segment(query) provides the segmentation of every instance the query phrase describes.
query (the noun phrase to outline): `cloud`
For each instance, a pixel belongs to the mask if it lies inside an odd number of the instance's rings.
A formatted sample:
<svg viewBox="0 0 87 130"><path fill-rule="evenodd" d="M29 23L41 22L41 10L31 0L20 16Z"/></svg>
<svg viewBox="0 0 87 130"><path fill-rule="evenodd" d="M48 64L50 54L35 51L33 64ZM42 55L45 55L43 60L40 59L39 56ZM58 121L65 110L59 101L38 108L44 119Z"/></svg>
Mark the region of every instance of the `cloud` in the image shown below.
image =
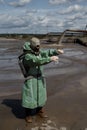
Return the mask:
<svg viewBox="0 0 87 130"><path fill-rule="evenodd" d="M87 1L85 0L49 0L49 3L53 5L57 5L67 3L78 2L78 3L82 1Z"/></svg>
<svg viewBox="0 0 87 130"><path fill-rule="evenodd" d="M20 0L16 1L8 2L9 5L16 7L21 7L26 5L27 4L31 2L31 0Z"/></svg>
<svg viewBox="0 0 87 130"><path fill-rule="evenodd" d="M4 0L0 0L0 3L3 4L4 2Z"/></svg>
<svg viewBox="0 0 87 130"><path fill-rule="evenodd" d="M83 19L83 14L81 13L76 13L78 14L74 14L71 16L66 17L71 21L80 20L78 19Z"/></svg>
<svg viewBox="0 0 87 130"><path fill-rule="evenodd" d="M65 10L62 10L62 11L58 13L63 14L67 14L71 13L78 12L84 9L83 8L81 5L76 5L78 4L70 6Z"/></svg>
<svg viewBox="0 0 87 130"><path fill-rule="evenodd" d="M27 25L26 21L23 21L25 20L18 16L12 16L8 14L0 14L0 28L6 29L10 29L10 31L13 27L14 28L26 27Z"/></svg>
<svg viewBox="0 0 87 130"><path fill-rule="evenodd" d="M8 13L9 12L5 12L2 14L0 14L0 28L3 32L3 30L8 30L4 32L10 32L23 33L27 32L26 33L38 32L39 33L47 33L47 29L49 31L64 31L66 29L75 28L75 27L80 29L80 28L84 27L84 26L87 21L86 22L87 16L86 17L87 9L81 6L81 10L80 11L80 6L72 5L74 6L69 6L69 7L65 9L64 8L65 12L62 16L60 13L55 13L59 10L57 9L41 9L35 10L37 9L30 9L32 10L27 9L23 10L22 8L19 9L18 7L16 10L12 10L12 11ZM69 13L72 12L73 12L73 14ZM21 10L20 11L20 12L17 11Z"/></svg>
<svg viewBox="0 0 87 130"><path fill-rule="evenodd" d="M0 0L0 2L3 2L3 0Z"/></svg>
<svg viewBox="0 0 87 130"><path fill-rule="evenodd" d="M68 2L70 0L49 0L49 3L54 5L58 4L62 4Z"/></svg>

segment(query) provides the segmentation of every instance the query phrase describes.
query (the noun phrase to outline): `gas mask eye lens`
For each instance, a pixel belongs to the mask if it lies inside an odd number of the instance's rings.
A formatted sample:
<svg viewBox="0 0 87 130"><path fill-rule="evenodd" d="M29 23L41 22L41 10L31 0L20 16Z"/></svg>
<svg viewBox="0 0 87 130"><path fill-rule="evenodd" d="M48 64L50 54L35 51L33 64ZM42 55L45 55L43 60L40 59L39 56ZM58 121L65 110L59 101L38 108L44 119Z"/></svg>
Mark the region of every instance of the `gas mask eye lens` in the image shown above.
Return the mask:
<svg viewBox="0 0 87 130"><path fill-rule="evenodd" d="M35 46L38 48L41 46L39 45Z"/></svg>

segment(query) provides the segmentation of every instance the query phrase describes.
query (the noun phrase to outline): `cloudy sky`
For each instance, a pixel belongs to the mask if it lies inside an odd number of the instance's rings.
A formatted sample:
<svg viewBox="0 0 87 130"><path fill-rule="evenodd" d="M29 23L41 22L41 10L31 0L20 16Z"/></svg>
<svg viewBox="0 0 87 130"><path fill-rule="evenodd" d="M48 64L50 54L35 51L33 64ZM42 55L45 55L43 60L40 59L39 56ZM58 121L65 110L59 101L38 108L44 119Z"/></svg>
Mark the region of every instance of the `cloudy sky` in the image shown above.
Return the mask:
<svg viewBox="0 0 87 130"><path fill-rule="evenodd" d="M85 29L85 27L87 24L87 0L0 0L0 33L39 33L58 32L63 31L66 29Z"/></svg>

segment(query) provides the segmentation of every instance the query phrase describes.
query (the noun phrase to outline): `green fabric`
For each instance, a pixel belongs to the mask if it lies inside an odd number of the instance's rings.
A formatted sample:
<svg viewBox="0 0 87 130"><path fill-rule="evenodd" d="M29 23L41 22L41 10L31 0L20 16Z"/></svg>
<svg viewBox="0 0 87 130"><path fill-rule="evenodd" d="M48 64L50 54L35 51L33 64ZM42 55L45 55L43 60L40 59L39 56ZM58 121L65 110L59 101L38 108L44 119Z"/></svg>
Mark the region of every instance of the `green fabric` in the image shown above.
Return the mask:
<svg viewBox="0 0 87 130"><path fill-rule="evenodd" d="M30 46L30 42L25 42L24 46L23 44L23 49L26 50L31 50Z"/></svg>
<svg viewBox="0 0 87 130"><path fill-rule="evenodd" d="M47 99L46 90L46 85L45 78L41 77L40 76L37 80L37 78L33 78L29 80L25 81L23 88L22 99L22 106L26 108L35 108L39 106L44 106Z"/></svg>
<svg viewBox="0 0 87 130"><path fill-rule="evenodd" d="M50 56L54 55L58 55L57 51L52 49L53 50L45 50L47 51L41 50L39 56L35 55L31 53L26 54L24 60L24 64L28 66L26 67L29 67L28 74L29 76L33 76L33 78L26 80L24 83L22 91L22 106L26 108L35 108L40 106L41 107L45 105L47 99L46 88L46 84L45 79L43 73L43 65L46 64L50 63L51 61ZM26 48L27 50L29 49L30 51L29 43L28 46L26 42L26 47L25 46L24 44L24 49ZM37 78L37 76L38 74L41 76Z"/></svg>

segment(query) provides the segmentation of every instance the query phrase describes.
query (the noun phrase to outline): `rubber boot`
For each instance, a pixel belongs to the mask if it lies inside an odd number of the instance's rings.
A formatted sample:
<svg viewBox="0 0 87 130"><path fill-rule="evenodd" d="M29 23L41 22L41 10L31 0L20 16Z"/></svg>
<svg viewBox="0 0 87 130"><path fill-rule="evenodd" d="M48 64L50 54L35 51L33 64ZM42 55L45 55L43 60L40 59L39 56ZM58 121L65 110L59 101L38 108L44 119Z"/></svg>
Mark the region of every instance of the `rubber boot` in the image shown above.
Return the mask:
<svg viewBox="0 0 87 130"><path fill-rule="evenodd" d="M26 122L28 123L32 123L32 116L27 116L25 119Z"/></svg>
<svg viewBox="0 0 87 130"><path fill-rule="evenodd" d="M38 113L38 115L42 118L47 118L48 117L45 113L43 108L41 108L41 109Z"/></svg>

